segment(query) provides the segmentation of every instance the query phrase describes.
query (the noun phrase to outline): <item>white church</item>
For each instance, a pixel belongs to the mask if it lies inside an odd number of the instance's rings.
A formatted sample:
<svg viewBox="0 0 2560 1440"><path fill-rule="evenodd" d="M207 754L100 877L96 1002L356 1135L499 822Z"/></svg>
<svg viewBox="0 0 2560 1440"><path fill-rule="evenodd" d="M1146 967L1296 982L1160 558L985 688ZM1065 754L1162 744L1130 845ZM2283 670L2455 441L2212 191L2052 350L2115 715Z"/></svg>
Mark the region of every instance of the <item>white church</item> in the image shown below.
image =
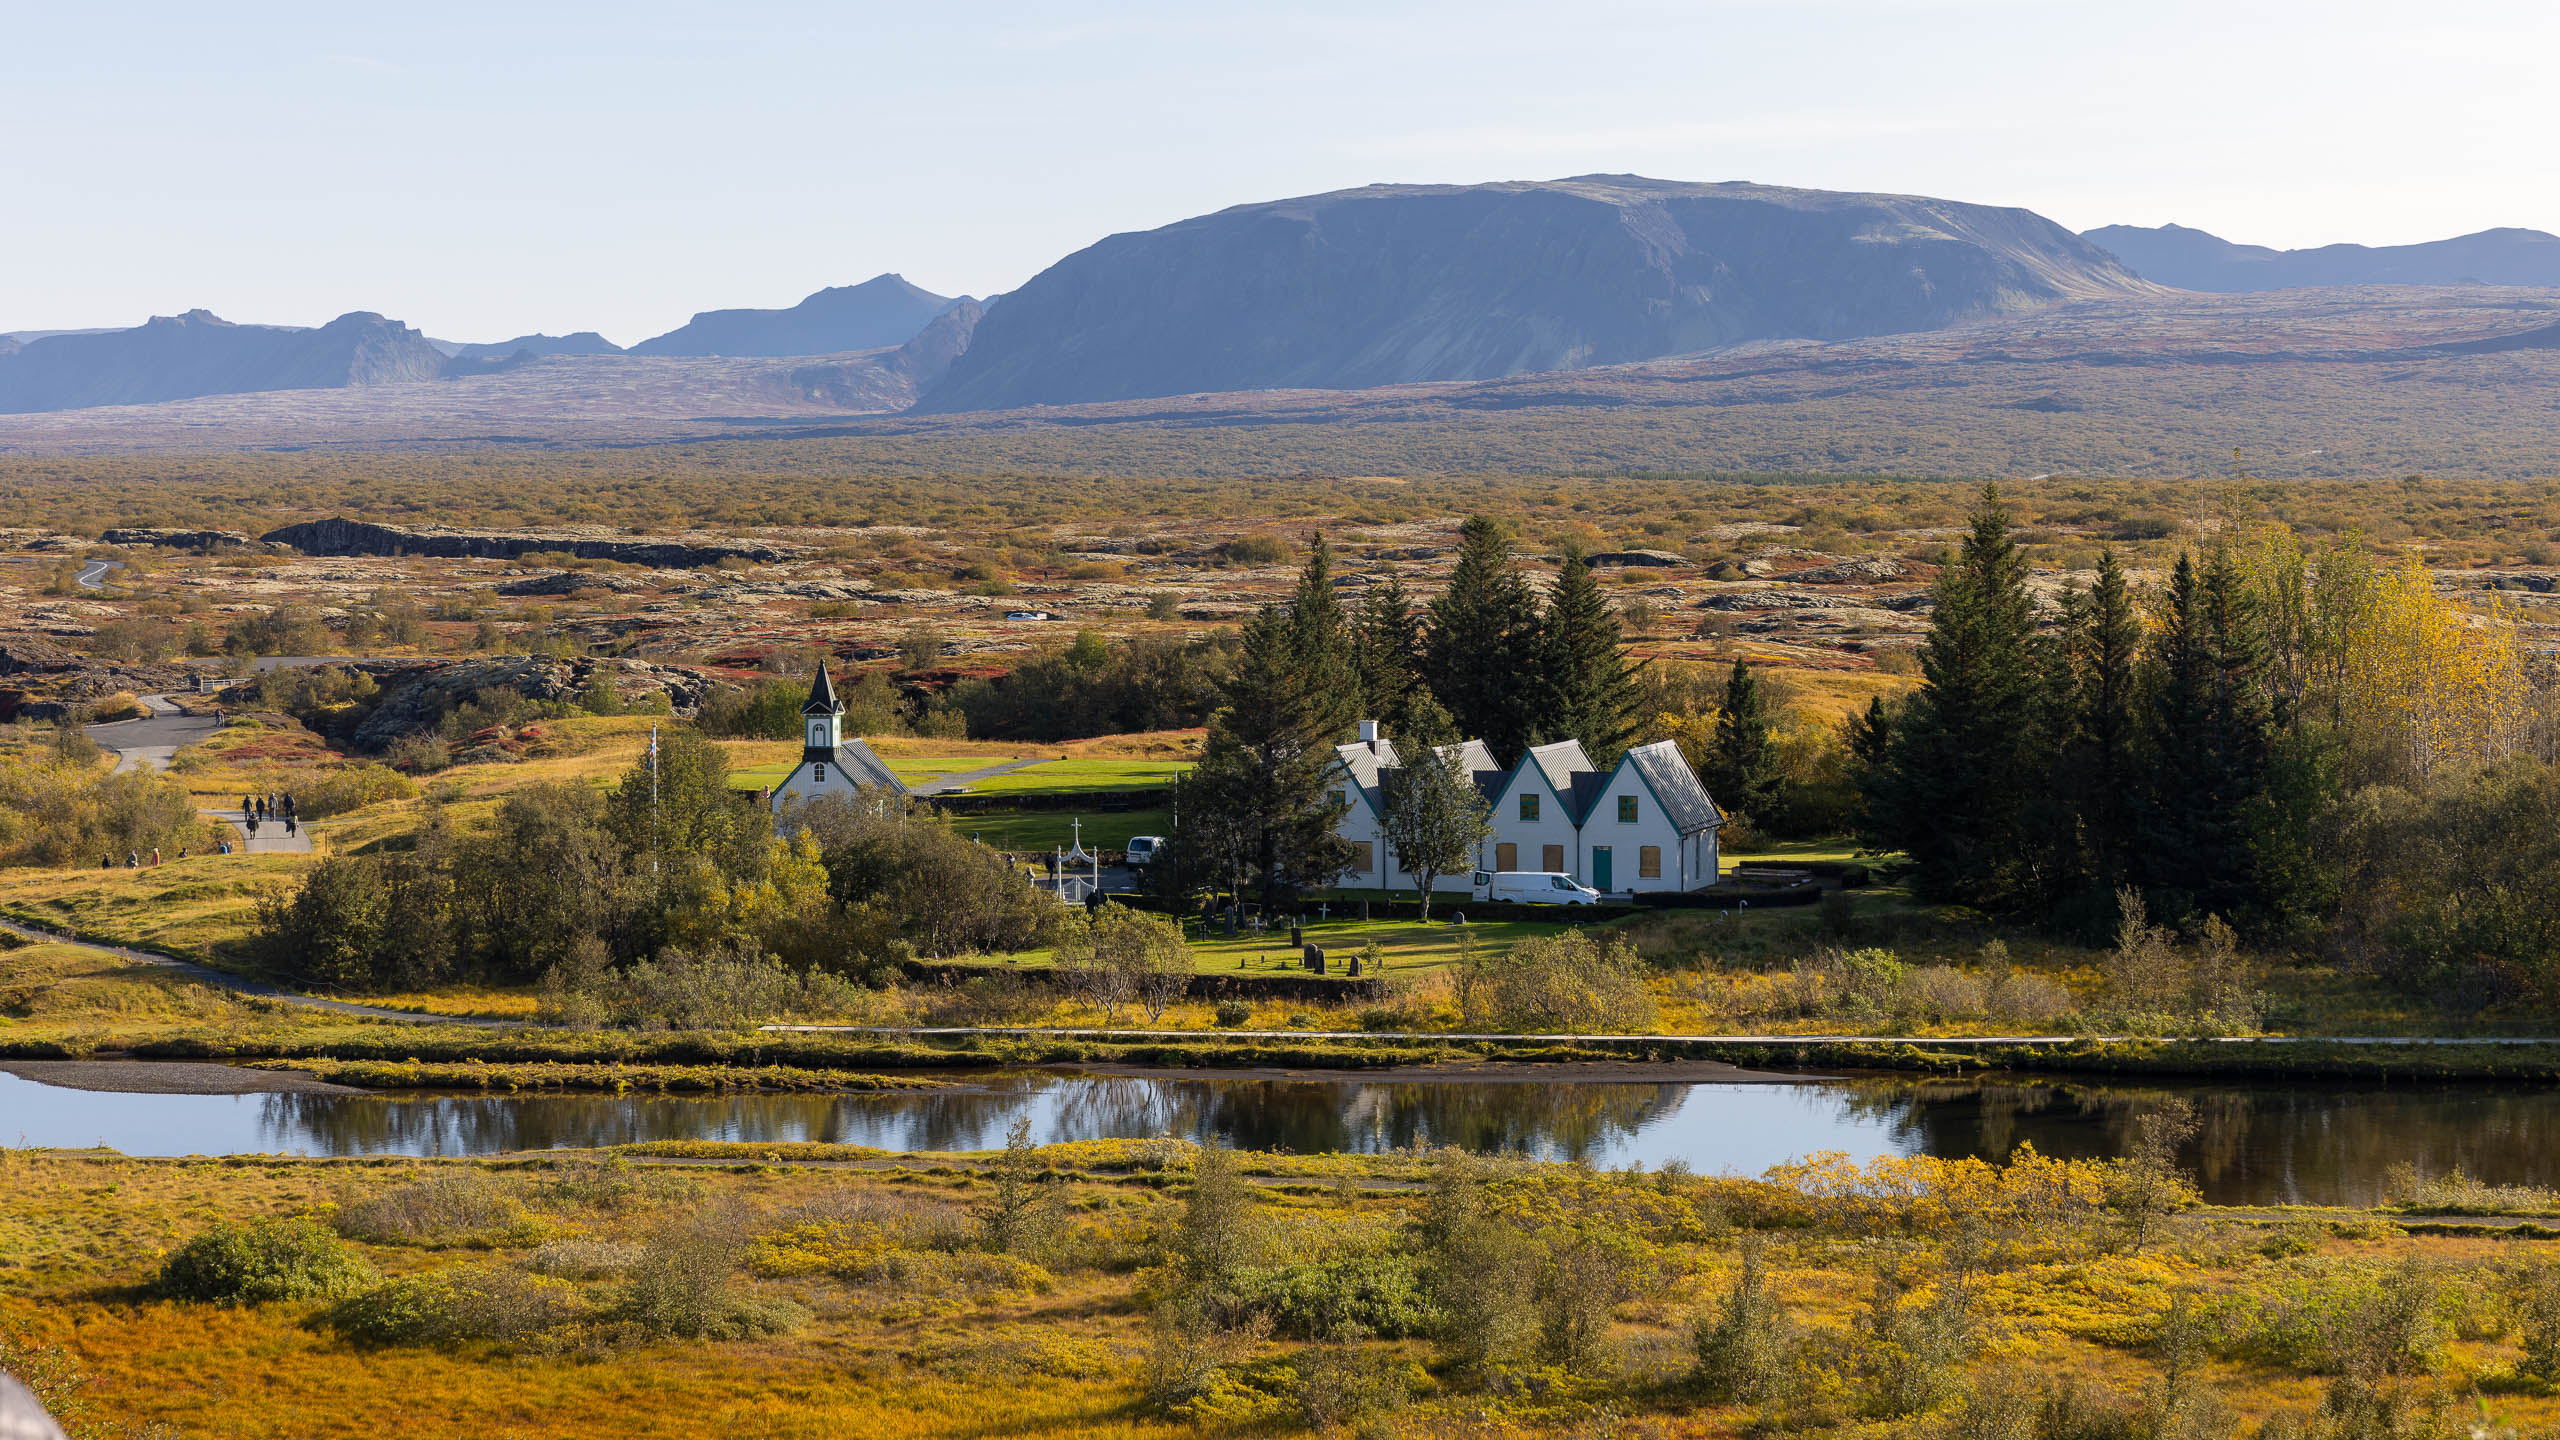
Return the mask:
<svg viewBox="0 0 2560 1440"><path fill-rule="evenodd" d="M910 791L859 736L848 740L842 734L843 705L837 697L826 665L821 661L803 710L805 747L800 763L771 790L770 806L777 817L793 807L830 797L853 800L865 789L874 789L904 799Z"/></svg>

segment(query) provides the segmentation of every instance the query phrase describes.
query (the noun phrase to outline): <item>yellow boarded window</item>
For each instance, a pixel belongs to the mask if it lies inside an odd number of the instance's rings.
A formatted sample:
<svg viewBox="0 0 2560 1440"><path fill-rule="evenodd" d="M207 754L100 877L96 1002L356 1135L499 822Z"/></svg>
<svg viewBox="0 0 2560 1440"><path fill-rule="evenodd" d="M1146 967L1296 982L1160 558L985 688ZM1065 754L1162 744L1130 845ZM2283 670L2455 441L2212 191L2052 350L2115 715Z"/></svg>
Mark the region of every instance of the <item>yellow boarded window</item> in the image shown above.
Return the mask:
<svg viewBox="0 0 2560 1440"><path fill-rule="evenodd" d="M1641 878L1653 879L1661 877L1661 846L1647 845L1639 847L1639 874Z"/></svg>
<svg viewBox="0 0 2560 1440"><path fill-rule="evenodd" d="M1564 848L1559 844L1548 844L1542 848L1542 868L1548 872L1562 872L1564 868Z"/></svg>
<svg viewBox="0 0 2560 1440"><path fill-rule="evenodd" d="M1501 842L1496 845L1495 850L1496 869L1500 871L1517 871L1517 844L1509 842Z"/></svg>

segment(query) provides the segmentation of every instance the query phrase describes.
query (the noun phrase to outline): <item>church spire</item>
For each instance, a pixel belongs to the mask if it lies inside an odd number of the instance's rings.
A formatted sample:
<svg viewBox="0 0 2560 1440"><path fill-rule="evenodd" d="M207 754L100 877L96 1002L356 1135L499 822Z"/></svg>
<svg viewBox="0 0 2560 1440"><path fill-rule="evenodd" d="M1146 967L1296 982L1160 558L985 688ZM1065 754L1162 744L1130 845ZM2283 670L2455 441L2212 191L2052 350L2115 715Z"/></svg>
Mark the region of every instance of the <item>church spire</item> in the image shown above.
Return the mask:
<svg viewBox="0 0 2560 1440"><path fill-rule="evenodd" d="M826 664L821 660L808 697L802 708L806 740L804 758L816 761L832 761L841 741L841 718L845 708L836 696Z"/></svg>

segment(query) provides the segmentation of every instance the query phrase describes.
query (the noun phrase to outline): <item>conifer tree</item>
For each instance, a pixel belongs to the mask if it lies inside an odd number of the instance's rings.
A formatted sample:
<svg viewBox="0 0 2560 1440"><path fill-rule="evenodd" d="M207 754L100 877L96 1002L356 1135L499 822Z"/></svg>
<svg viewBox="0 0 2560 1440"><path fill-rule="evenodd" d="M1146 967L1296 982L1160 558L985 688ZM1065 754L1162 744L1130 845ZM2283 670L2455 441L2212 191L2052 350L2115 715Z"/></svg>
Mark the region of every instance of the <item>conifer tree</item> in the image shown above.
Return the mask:
<svg viewBox="0 0 2560 1440"><path fill-rule="evenodd" d="M1244 625L1237 669L1224 687L1224 704L1211 718L1201 760L1183 794L1182 830L1174 837L1178 848L1193 824L1234 826L1266 908L1274 908L1295 889L1328 885L1348 867L1352 850L1335 832L1347 801L1328 784L1335 743L1327 699L1306 686L1292 616L1267 605Z"/></svg>
<svg viewBox="0 0 2560 1440"><path fill-rule="evenodd" d="M2122 567L2112 550L2102 552L2091 590L2071 601L2067 629L2070 672L2069 758L2059 777L2067 786L2077 821L2079 878L2086 889L2109 898L2130 876L2144 774L2138 752L2142 723L2139 689L2142 630Z"/></svg>
<svg viewBox="0 0 2560 1440"><path fill-rule="evenodd" d="M2151 782L2142 835L2142 873L2159 912L2174 919L2207 914L2253 918L2259 907L2254 877L2257 834L2266 820L2270 771L2277 726L2271 706L2266 642L2243 579L2228 550L2218 546L2201 568L2185 554L2174 569L2152 665L2147 772Z"/></svg>
<svg viewBox="0 0 2560 1440"><path fill-rule="evenodd" d="M1708 781L1711 798L1728 813L1740 815L1749 825L1764 825L1775 812L1783 779L1772 735L1774 715L1768 692L1746 661L1736 659L1730 672L1710 747Z"/></svg>
<svg viewBox="0 0 2560 1440"><path fill-rule="evenodd" d="M2026 590L2027 561L2010 533L2009 514L1995 486L1986 486L1959 556L1937 580L1931 630L1920 651L1923 680L1895 724L1888 763L1868 787L1871 818L1885 842L1912 855L1916 890L1929 897L2006 911L2037 903L2048 877L2035 809L2049 776L2047 669L2035 638L2033 604Z"/></svg>
<svg viewBox="0 0 2560 1440"><path fill-rule="evenodd" d="M1401 739L1409 730L1413 705L1420 687L1421 623L1400 580L1392 577L1369 591L1357 618L1353 650L1362 700L1370 718L1380 721L1389 736Z"/></svg>
<svg viewBox="0 0 2560 1440"><path fill-rule="evenodd" d="M1605 771L1616 763L1636 730L1639 691L1633 667L1622 654L1622 626L1594 578L1579 544L1567 543L1542 626L1543 686L1547 693L1546 712L1539 725L1548 740L1578 739L1594 764Z"/></svg>
<svg viewBox="0 0 2560 1440"><path fill-rule="evenodd" d="M1322 531L1310 536L1309 558L1303 567L1289 605L1288 648L1299 675L1298 684L1317 709L1319 728L1332 744L1349 738L1348 733L1363 704L1350 622L1333 590L1330 546Z"/></svg>
<svg viewBox="0 0 2560 1440"><path fill-rule="evenodd" d="M1535 597L1511 558L1509 535L1497 521L1476 515L1461 530L1460 553L1446 589L1429 607L1430 620L1424 651L1424 678L1463 734L1483 739L1501 763L1514 763L1541 729L1542 688L1531 679L1541 660L1540 619Z"/></svg>

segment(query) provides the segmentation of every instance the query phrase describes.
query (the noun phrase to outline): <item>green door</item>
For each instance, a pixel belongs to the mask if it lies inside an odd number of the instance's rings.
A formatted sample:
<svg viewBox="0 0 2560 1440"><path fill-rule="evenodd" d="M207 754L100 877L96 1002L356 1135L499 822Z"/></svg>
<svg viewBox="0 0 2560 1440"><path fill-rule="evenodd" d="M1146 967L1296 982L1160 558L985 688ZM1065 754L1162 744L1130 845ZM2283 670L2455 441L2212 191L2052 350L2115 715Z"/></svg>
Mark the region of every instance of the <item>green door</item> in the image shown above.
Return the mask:
<svg viewBox="0 0 2560 1440"><path fill-rule="evenodd" d="M1593 887L1603 893L1613 890L1613 874L1612 853L1610 847L1595 847L1592 853L1593 865Z"/></svg>

